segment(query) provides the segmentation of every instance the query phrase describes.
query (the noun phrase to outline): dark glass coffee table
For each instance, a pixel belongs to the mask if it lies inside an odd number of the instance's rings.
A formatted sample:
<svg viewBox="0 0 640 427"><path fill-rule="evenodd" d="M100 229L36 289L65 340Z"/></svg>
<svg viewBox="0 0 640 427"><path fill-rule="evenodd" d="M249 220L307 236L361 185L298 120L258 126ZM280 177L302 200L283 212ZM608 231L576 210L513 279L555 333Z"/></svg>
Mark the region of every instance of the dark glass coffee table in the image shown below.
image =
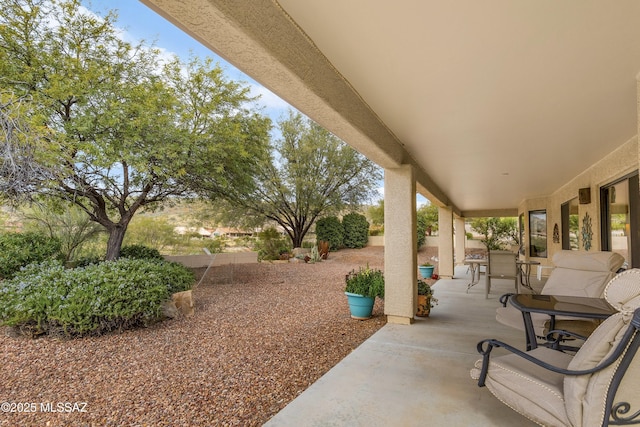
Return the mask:
<svg viewBox="0 0 640 427"><path fill-rule="evenodd" d="M531 313L541 313L549 315L551 319L550 331L554 329L555 321L555 316L562 316L593 319L605 319L618 312L605 299L597 298L566 296L539 295L523 294L517 294L510 297L510 301L513 306L522 312L525 326L527 347L527 351L531 350L537 347L537 341L531 317Z"/></svg>

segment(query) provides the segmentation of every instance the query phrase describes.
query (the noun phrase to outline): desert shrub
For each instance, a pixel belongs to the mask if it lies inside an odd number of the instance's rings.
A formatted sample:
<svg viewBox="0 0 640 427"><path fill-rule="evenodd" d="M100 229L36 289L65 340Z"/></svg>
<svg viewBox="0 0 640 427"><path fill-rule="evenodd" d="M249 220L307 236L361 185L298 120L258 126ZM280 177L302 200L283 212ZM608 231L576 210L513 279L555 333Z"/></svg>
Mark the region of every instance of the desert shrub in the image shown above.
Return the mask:
<svg viewBox="0 0 640 427"><path fill-rule="evenodd" d="M83 268L65 269L60 262L52 261L27 266L12 279L0 283L0 324L14 327L24 334L31 336L46 334L62 334L69 336L99 335L110 331L127 329L148 324L161 318L162 303L168 300L173 289L183 289L192 286L194 278L186 268L176 264L152 260L119 259L119 260L90 265Z"/></svg>
<svg viewBox="0 0 640 427"><path fill-rule="evenodd" d="M384 235L384 227L382 226L371 226L369 230L369 236L377 236Z"/></svg>
<svg viewBox="0 0 640 427"><path fill-rule="evenodd" d="M339 219L334 216L320 218L316 223L316 235L318 241L328 241L330 246L330 250L337 250L343 247L344 237L344 229Z"/></svg>
<svg viewBox="0 0 640 427"><path fill-rule="evenodd" d="M348 214L343 217L342 223L344 230L344 235L343 244L348 248L360 248L365 247L368 241L369 223L364 215L353 212Z"/></svg>
<svg viewBox="0 0 640 427"><path fill-rule="evenodd" d="M122 246L120 253L120 258L137 259L153 259L162 260L164 259L157 249L153 248L143 245L136 244L132 245Z"/></svg>
<svg viewBox="0 0 640 427"><path fill-rule="evenodd" d="M176 233L174 233L174 227L166 217L152 216L144 214L134 216L128 227L124 240L124 245L146 245L157 248L163 251L168 247L175 245L179 239Z"/></svg>
<svg viewBox="0 0 640 427"><path fill-rule="evenodd" d="M223 236L216 236L206 240L204 246L212 253L223 253L227 245L227 239Z"/></svg>
<svg viewBox="0 0 640 427"><path fill-rule="evenodd" d="M256 243L256 249L258 253L258 258L261 260L276 260L280 259L280 255L291 251L291 247L287 239L283 236L273 227L268 227L258 234L258 239Z"/></svg>
<svg viewBox="0 0 640 427"><path fill-rule="evenodd" d="M35 262L41 262L50 259L56 259L61 257L61 243L58 239L36 233L4 233L0 235L0 277L6 279L13 277L22 267Z"/></svg>
<svg viewBox="0 0 640 427"><path fill-rule="evenodd" d="M255 247L256 241L256 237L250 236L243 236L236 238L235 242L236 246L243 246L252 249Z"/></svg>

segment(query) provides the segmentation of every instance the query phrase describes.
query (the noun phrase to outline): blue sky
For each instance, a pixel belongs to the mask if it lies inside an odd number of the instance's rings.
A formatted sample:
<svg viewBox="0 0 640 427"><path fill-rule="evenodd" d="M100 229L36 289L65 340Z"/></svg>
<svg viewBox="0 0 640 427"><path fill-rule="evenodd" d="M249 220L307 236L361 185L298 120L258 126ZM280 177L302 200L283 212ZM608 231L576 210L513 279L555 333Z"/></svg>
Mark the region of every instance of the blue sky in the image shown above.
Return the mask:
<svg viewBox="0 0 640 427"><path fill-rule="evenodd" d="M191 52L202 58L207 56L213 58L223 69L228 79L245 82L251 86L253 95L261 95L259 103L265 107L264 113L272 119L275 125L276 121L285 116L288 108L292 108L284 101L236 68L149 8L137 0L82 0L82 4L94 13L103 16L110 10L116 10L118 14L118 26L125 31L125 38L131 42L145 40L147 45L153 43L155 46L175 55L186 61Z"/></svg>

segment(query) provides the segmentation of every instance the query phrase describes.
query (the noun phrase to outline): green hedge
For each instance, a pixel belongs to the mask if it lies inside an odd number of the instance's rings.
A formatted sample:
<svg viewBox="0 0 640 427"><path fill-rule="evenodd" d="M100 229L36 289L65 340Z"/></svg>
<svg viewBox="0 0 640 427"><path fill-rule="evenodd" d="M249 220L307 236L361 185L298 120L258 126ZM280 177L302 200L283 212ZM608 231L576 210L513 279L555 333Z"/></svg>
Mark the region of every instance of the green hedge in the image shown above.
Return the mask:
<svg viewBox="0 0 640 427"><path fill-rule="evenodd" d="M148 324L161 318L162 304L169 299L172 292L189 289L195 280L193 275L187 268L175 263L146 260L121 259L74 269L65 269L60 262L49 261L41 264L31 264L12 279L0 283L0 324L14 327L25 335L34 336L45 334L72 336L99 335L110 331L127 329Z"/></svg>
<svg viewBox="0 0 640 427"><path fill-rule="evenodd" d="M162 260L164 259L160 253L157 249L142 245L137 244L133 245L122 246L120 252L120 258L139 259L153 259Z"/></svg>
<svg viewBox="0 0 640 427"><path fill-rule="evenodd" d="M35 262L40 262L51 259L61 259L61 243L58 239L36 233L2 233L0 236L0 278L9 279L13 277L22 267Z"/></svg>
<svg viewBox="0 0 640 427"><path fill-rule="evenodd" d="M330 246L330 250L338 250L344 246L344 229L339 219L334 216L320 218L316 223L316 236L318 241L328 241Z"/></svg>
<svg viewBox="0 0 640 427"><path fill-rule="evenodd" d="M365 216L354 212L343 216L342 224L344 231L344 237L343 241L345 246L348 248L361 248L365 247L368 241L369 228L369 224Z"/></svg>

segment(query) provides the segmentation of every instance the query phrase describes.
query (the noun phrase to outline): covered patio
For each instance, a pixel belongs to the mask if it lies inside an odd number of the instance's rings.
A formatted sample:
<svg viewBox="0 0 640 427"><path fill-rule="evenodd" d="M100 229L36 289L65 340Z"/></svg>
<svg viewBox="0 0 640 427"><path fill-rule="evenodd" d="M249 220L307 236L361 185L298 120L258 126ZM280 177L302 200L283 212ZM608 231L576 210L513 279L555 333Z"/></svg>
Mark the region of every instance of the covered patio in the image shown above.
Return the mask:
<svg viewBox="0 0 640 427"><path fill-rule="evenodd" d="M498 279L493 282L490 298L484 299L484 274L480 283L465 293L470 279L465 266L459 266L453 279L442 279L435 284L434 291L439 303L431 312L430 318L417 319L411 327L387 324L293 401L265 425L269 427L300 426L426 426L531 426L536 425L501 403L485 388L479 388L469 374L474 362L480 358L475 347L477 342L485 338L498 338L524 349L524 332L499 324L495 319L495 308L500 305L498 299L501 294L513 291L513 281Z"/></svg>

